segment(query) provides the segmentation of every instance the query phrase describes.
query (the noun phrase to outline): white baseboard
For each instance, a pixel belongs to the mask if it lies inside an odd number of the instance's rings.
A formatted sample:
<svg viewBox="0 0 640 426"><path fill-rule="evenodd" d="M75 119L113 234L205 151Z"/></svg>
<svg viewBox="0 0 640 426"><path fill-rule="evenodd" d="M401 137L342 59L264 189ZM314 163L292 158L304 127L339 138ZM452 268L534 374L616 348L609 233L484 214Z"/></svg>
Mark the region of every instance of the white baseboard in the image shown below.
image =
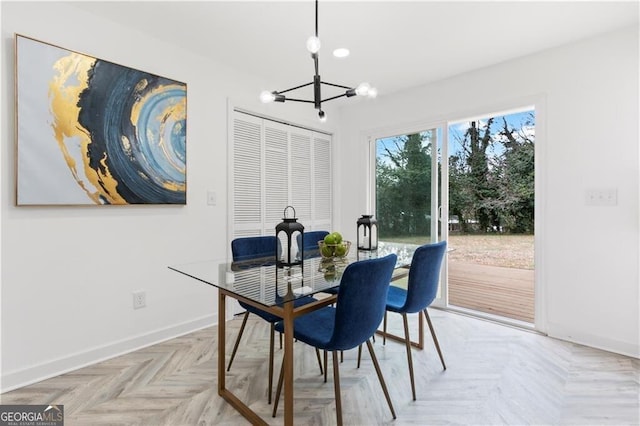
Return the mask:
<svg viewBox="0 0 640 426"><path fill-rule="evenodd" d="M217 324L217 314L212 314L144 334L125 339L102 346L96 347L61 358L43 363L35 366L19 370L7 372L2 374L0 394L72 371L146 347Z"/></svg>
<svg viewBox="0 0 640 426"><path fill-rule="evenodd" d="M594 335L577 330L572 330L566 327L557 324L549 323L548 326L547 335L551 337L611 352L640 359L640 343L629 342L612 339L602 336Z"/></svg>

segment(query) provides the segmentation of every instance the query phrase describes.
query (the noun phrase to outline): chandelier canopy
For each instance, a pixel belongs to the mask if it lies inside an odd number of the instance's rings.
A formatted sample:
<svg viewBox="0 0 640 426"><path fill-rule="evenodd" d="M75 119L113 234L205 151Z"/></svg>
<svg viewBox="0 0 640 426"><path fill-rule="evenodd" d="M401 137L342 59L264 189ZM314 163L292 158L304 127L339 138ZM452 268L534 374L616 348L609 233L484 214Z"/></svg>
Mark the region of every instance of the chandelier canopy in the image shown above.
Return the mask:
<svg viewBox="0 0 640 426"><path fill-rule="evenodd" d="M321 43L318 34L318 0L315 0L315 35L309 37L306 43L307 49L311 54L314 64L315 71L312 82L304 84L280 91L264 91L260 94L260 98L263 103L293 101L298 102L313 103L315 109L319 110L318 114L320 121L325 122L327 117L325 113L322 109L322 103L343 97L362 96L373 98L377 97L377 89L366 82L361 83L357 86L353 87L322 81L319 72L319 57L318 53L321 47ZM284 94L290 92L313 85L313 100L286 97ZM345 89L344 93L326 98L322 100L321 89L322 85L332 86L341 89ZM347 50L342 48L342 54L348 54ZM333 52L337 57L340 53Z"/></svg>

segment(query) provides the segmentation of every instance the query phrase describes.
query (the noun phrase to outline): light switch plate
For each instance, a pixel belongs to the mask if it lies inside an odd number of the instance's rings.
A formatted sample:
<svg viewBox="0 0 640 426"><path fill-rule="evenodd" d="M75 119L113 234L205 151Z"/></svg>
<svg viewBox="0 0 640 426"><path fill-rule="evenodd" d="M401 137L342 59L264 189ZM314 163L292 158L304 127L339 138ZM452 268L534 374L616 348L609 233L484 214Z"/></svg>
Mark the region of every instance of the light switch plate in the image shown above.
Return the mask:
<svg viewBox="0 0 640 426"><path fill-rule="evenodd" d="M211 206L215 206L217 202L217 196L215 191L208 191L207 194L207 205Z"/></svg>
<svg viewBox="0 0 640 426"><path fill-rule="evenodd" d="M613 206L617 205L617 188L602 188L600 189L587 189L585 196L585 201L586 205L593 206Z"/></svg>

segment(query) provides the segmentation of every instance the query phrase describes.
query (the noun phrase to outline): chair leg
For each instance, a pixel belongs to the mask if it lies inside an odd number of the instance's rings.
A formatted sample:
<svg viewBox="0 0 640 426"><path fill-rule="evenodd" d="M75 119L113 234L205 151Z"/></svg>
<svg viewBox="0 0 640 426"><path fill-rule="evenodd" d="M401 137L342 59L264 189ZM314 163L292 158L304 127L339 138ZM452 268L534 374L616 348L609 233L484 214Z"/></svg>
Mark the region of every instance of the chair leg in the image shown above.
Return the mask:
<svg viewBox="0 0 640 426"><path fill-rule="evenodd" d="M376 356L374 351L373 346L369 340L367 340L367 346L371 357L382 388L384 394L389 406L393 419L396 419L396 414L391 401L389 393L387 388Z"/></svg>
<svg viewBox="0 0 640 426"><path fill-rule="evenodd" d="M243 321L237 337L234 346L230 359L227 369L228 372L230 369L235 356L242 336L249 316L249 312L247 310L244 315Z"/></svg>
<svg viewBox="0 0 640 426"><path fill-rule="evenodd" d="M319 349L317 348L315 348L315 352L316 352L317 359L320 369L320 373L322 376L323 372L323 367L321 358Z"/></svg>
<svg viewBox="0 0 640 426"><path fill-rule="evenodd" d="M276 418L276 416L279 400L281 393L283 384L284 376L284 358L283 356L278 382L275 398L272 413L272 417Z"/></svg>
<svg viewBox="0 0 640 426"><path fill-rule="evenodd" d="M333 362L334 384L334 391L335 395L336 407L337 425L342 426L342 421L341 398L340 392L339 371L339 367L338 356L337 351L333 351Z"/></svg>
<svg viewBox="0 0 640 426"><path fill-rule="evenodd" d="M410 341L407 313L402 313L404 328L405 339L407 358L408 362L410 379L413 399L415 402L416 398L415 383L414 377L414 373L412 359L411 341Z"/></svg>
<svg viewBox="0 0 640 426"><path fill-rule="evenodd" d="M357 364L357 368L360 368L360 364L362 351L362 344L360 344L358 348L358 355Z"/></svg>
<svg viewBox="0 0 640 426"><path fill-rule="evenodd" d="M328 363L328 355L326 350L323 351L324 355L324 383L327 383L327 379Z"/></svg>
<svg viewBox="0 0 640 426"><path fill-rule="evenodd" d="M383 345L387 344L386 343L387 322L387 312L386 310L384 314L383 329Z"/></svg>
<svg viewBox="0 0 640 426"><path fill-rule="evenodd" d="M433 339L442 364L444 370L446 370L446 366L445 363L439 344L431 321L426 308L423 311L424 315L426 319Z"/></svg>
<svg viewBox="0 0 640 426"><path fill-rule="evenodd" d="M273 381L274 359L274 345L275 329L275 325L276 324L272 323L270 329L270 338L269 359L269 363L268 394L268 404L271 404L272 394Z"/></svg>

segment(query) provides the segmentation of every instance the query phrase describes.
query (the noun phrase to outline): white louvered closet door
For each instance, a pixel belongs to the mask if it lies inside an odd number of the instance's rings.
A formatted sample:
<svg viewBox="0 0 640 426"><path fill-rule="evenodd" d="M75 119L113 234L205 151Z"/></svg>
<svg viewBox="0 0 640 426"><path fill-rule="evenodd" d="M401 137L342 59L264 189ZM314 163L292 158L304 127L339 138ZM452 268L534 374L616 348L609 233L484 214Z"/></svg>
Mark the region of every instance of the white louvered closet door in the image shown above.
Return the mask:
<svg viewBox="0 0 640 426"><path fill-rule="evenodd" d="M291 195L291 204L296 210L298 221L304 225L307 232L313 224L312 205L313 188L311 176L312 170L311 146L312 140L312 132L304 129L296 128L292 128L290 133L291 139L291 184L292 188Z"/></svg>
<svg viewBox="0 0 640 426"><path fill-rule="evenodd" d="M233 166L230 170L232 174L231 182L232 202L231 209L233 220L233 228L232 237L259 235L263 232L264 226L263 189L263 149L262 145L263 137L263 126L262 119L243 114L235 114L233 124L232 156Z"/></svg>
<svg viewBox="0 0 640 426"><path fill-rule="evenodd" d="M305 231L318 230L331 230L332 204L331 136L291 125L284 124L234 111L231 147L231 175L230 238L260 235L274 235L276 223L281 222L285 208L289 205L295 207L297 220L305 226Z"/></svg>
<svg viewBox="0 0 640 426"><path fill-rule="evenodd" d="M332 204L332 179L331 156L331 137L320 133L314 133L312 146L313 164L313 192L312 201L313 225L315 230L323 230L332 231L332 213L333 209Z"/></svg>
<svg viewBox="0 0 640 426"><path fill-rule="evenodd" d="M273 233L276 225L282 221L284 209L289 205L289 126L267 120L263 120L264 124L265 146L265 164L264 189L266 213L265 227Z"/></svg>

